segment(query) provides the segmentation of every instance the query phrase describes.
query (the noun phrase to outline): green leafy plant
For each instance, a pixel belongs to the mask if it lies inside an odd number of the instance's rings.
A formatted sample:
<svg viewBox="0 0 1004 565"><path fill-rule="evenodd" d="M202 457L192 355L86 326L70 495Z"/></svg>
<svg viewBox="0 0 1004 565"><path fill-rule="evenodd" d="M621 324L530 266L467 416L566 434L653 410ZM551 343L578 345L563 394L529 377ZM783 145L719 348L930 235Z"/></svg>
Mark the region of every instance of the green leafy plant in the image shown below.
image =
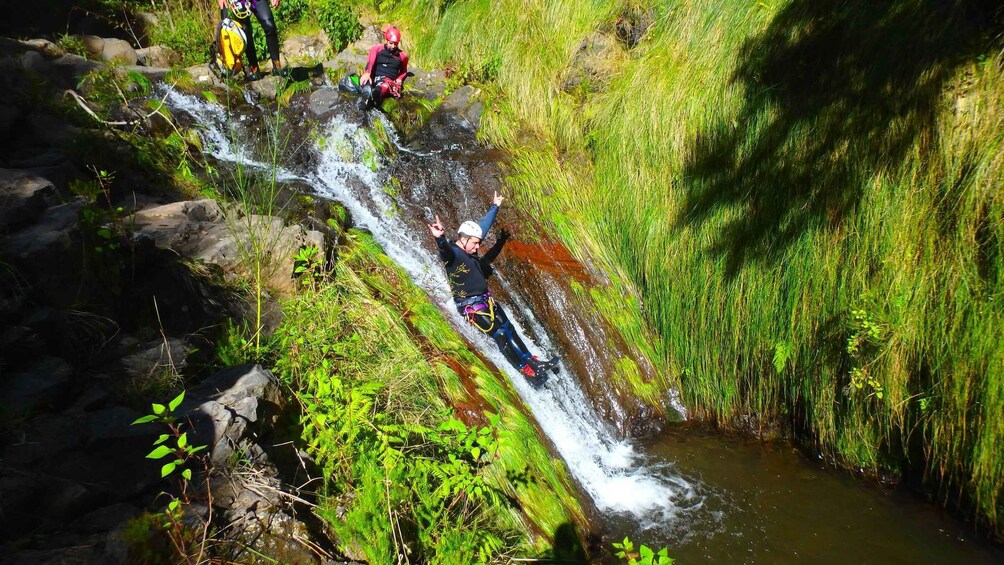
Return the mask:
<svg viewBox="0 0 1004 565"><path fill-rule="evenodd" d="M181 430L183 426L178 424L174 412L184 400L185 392L183 391L166 405L156 403L152 404L152 413L139 418L132 423L134 425L155 422L163 423L168 429L168 433L160 435L152 444L156 447L145 457L158 460L169 456L173 457L162 466L161 478L167 477L180 467L182 467L198 453L206 448L205 446L194 446L189 444L187 434ZM181 477L189 482L193 476L190 468L182 468Z"/></svg>
<svg viewBox="0 0 1004 565"><path fill-rule="evenodd" d="M883 346L888 339L888 325L879 320L877 299L871 294L867 292L860 294L857 306L851 309L850 334L846 342L846 352L854 362L849 371L850 381L849 391L867 389L869 397L873 396L879 400L883 400L885 393L883 385L872 373L872 368L881 353Z"/></svg>
<svg viewBox="0 0 1004 565"><path fill-rule="evenodd" d="M363 29L351 7L341 0L316 0L314 6L315 16L320 26L327 35L335 52L341 51L348 45L361 37Z"/></svg>
<svg viewBox="0 0 1004 565"><path fill-rule="evenodd" d="M197 454L205 450L207 446L190 444L184 423L180 423L175 412L185 399L184 390L166 404L152 403L150 413L135 420L132 425L158 423L164 426L168 432L160 434L153 444L154 448L145 457L156 461L168 459L161 467L161 478L174 478L178 489L178 496L165 493L170 499L160 516L160 529L167 536L178 555L188 563L200 563L210 541L209 530L212 516L211 512L202 525L201 531L196 532L184 522L185 506L190 505L189 486L193 477L191 463L199 462L208 474L208 464L206 458Z"/></svg>
<svg viewBox="0 0 1004 565"><path fill-rule="evenodd" d="M322 257L320 253L320 249L316 246L311 245L300 248L294 256L294 277L299 278L303 286L308 287L315 291L322 264Z"/></svg>
<svg viewBox="0 0 1004 565"><path fill-rule="evenodd" d="M623 541L619 543L614 543L613 547L618 550L614 555L623 560L629 565L672 565L673 559L668 556L668 548L663 548L657 552L643 544L635 551L634 543L626 536Z"/></svg>

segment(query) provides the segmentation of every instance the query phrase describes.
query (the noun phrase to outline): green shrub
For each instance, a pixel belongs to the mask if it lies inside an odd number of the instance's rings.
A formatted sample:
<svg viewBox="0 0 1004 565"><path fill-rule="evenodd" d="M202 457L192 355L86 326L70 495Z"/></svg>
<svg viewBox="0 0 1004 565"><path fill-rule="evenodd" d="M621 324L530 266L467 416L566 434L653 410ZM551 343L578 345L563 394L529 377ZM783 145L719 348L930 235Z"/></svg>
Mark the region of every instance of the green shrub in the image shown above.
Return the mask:
<svg viewBox="0 0 1004 565"><path fill-rule="evenodd" d="M349 44L361 37L363 29L352 9L340 0L316 0L314 5L315 15L320 26L326 33L335 52L341 51Z"/></svg>
<svg viewBox="0 0 1004 565"><path fill-rule="evenodd" d="M181 57L183 67L206 62L213 36L215 21L210 21L206 15L197 11L180 11L173 14L174 27L163 17L159 24L150 31L150 44L155 45L162 45L174 49Z"/></svg>

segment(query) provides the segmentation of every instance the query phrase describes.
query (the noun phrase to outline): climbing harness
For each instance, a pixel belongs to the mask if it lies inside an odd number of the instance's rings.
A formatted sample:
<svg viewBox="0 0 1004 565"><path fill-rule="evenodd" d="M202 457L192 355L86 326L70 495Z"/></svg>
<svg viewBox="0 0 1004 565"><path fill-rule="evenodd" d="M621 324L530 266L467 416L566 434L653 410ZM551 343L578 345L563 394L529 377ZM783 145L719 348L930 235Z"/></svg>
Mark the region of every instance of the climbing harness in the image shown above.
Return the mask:
<svg viewBox="0 0 1004 565"><path fill-rule="evenodd" d="M231 0L229 3L230 10L237 19L242 19L249 18L251 14L251 2L244 0Z"/></svg>
<svg viewBox="0 0 1004 565"><path fill-rule="evenodd" d="M481 295L473 297L462 303L465 318L483 332L490 335L494 333L496 329L495 325L495 308L494 301L489 291ZM486 321L487 325L483 326L477 320Z"/></svg>

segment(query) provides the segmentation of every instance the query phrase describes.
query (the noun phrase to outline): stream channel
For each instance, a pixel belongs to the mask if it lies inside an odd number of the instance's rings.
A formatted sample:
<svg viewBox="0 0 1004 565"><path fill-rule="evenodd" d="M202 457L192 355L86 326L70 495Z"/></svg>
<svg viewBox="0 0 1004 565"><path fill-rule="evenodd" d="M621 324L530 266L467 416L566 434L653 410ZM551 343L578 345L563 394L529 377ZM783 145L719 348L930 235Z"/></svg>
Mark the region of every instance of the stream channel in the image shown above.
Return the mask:
<svg viewBox="0 0 1004 565"><path fill-rule="evenodd" d="M515 217L514 208L503 205L493 232L505 227L515 235L498 260L492 289L535 354L557 353L562 358L561 373L536 389L506 363L493 343L462 320L453 307L447 281L426 226L438 213L449 231L465 219L479 219L503 184L498 154L476 143L472 123L460 113L437 110L421 129L404 139L376 109L364 114L354 101L326 87L308 96L297 96L285 113L290 142L279 166L279 179L293 189L341 202L348 209L354 227L366 229L440 308L454 326L487 359L504 370L555 451L566 463L598 522L591 526L611 541L628 536L637 543L669 548L670 555L684 563L1004 563L1004 551L976 540L971 531L945 513L908 495L884 492L796 453L790 446L761 444L707 433L676 425L654 435L651 422L666 416L652 414L607 378L627 362L647 377L653 370L584 301L582 290L602 286L603 279L574 260L562 245L547 241L533 222ZM266 112L242 101L229 112L196 96L173 91L164 93L174 114L200 131L206 153L222 165L265 166L250 142L267 138ZM372 132L382 125L390 142L381 147ZM670 396L665 404L682 415L684 409Z"/></svg>

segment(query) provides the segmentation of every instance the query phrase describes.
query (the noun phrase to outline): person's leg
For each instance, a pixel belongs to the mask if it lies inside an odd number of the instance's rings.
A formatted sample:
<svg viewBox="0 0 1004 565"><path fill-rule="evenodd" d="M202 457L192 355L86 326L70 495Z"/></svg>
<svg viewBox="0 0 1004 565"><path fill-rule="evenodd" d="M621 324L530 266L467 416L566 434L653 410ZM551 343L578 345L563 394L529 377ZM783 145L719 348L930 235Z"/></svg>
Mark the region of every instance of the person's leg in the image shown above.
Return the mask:
<svg viewBox="0 0 1004 565"><path fill-rule="evenodd" d="M513 327L504 310L496 302L495 307L495 321L493 329L490 334L510 364L518 370L522 370L522 368L533 358L528 349Z"/></svg>
<svg viewBox="0 0 1004 565"><path fill-rule="evenodd" d="M274 71L280 68L278 38L277 29L271 9L269 0L258 0L254 6L254 12L260 24L265 35L266 43L270 58L272 62Z"/></svg>

